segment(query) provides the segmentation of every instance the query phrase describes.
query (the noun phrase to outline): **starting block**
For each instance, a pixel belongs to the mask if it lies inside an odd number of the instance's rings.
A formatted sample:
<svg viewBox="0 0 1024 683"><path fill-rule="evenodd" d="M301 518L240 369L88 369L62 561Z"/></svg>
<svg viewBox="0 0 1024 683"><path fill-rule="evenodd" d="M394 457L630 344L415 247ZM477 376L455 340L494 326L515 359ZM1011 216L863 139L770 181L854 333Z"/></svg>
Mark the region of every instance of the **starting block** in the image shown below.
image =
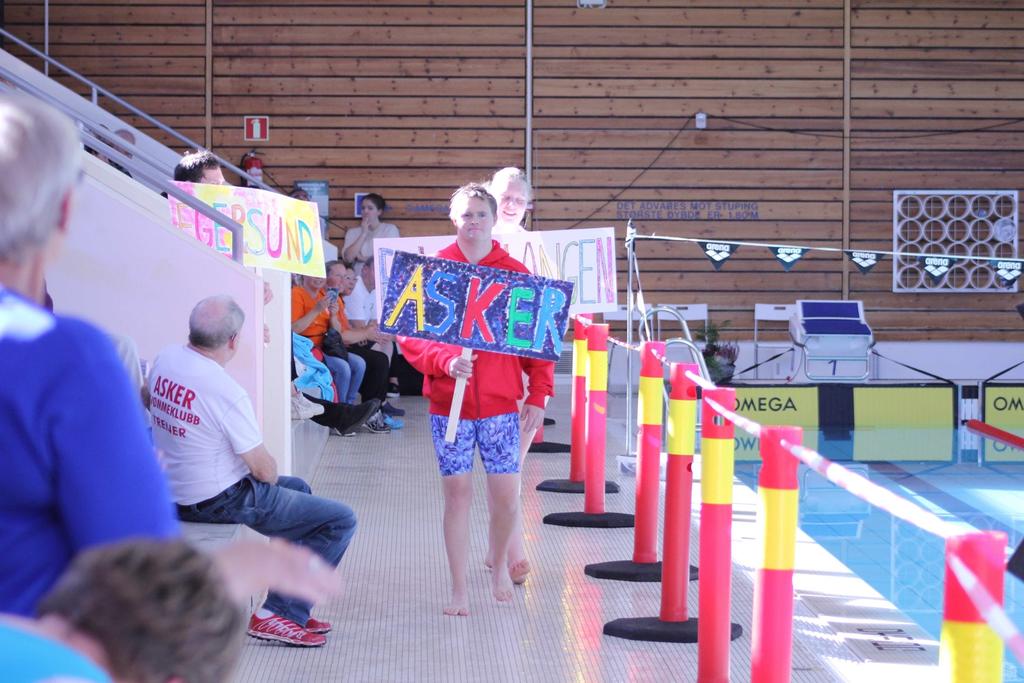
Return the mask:
<svg viewBox="0 0 1024 683"><path fill-rule="evenodd" d="M796 311L790 321L790 333L795 345L803 350L805 376L812 381L833 382L865 381L868 377L870 352L875 343L871 329L865 320L862 301L811 300L797 300Z"/></svg>

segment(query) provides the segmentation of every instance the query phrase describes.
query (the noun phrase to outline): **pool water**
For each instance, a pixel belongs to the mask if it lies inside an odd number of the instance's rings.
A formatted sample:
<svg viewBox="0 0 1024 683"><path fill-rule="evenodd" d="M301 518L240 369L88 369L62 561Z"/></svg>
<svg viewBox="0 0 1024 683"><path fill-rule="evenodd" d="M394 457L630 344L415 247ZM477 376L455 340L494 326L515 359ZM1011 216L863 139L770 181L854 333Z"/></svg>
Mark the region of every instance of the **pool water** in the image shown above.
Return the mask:
<svg viewBox="0 0 1024 683"><path fill-rule="evenodd" d="M1024 451L984 451L960 449L960 436L949 431L909 434L909 430L877 430L869 434L806 433L804 443L862 475L967 530L999 530L1007 533L1011 550L1024 538ZM858 499L802 465L799 474L800 494L799 527L938 640L941 627L944 568L944 541ZM1024 631L1024 588L1014 576L1005 574L1005 609L1018 628ZM741 481L756 490L759 463L738 461L735 468ZM1024 668L1006 651L1005 681L1024 681ZM861 446L870 442L872 456ZM905 453L912 456L905 460L898 454ZM921 453L923 443L930 450Z"/></svg>

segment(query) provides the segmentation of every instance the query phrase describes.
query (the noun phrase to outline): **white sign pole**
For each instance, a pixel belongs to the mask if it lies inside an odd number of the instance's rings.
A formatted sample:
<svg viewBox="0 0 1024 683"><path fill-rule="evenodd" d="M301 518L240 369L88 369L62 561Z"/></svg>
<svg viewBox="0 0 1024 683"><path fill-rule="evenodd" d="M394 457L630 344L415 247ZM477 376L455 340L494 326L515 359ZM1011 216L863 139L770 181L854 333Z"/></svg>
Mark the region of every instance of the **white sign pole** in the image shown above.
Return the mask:
<svg viewBox="0 0 1024 683"><path fill-rule="evenodd" d="M462 407L467 380L467 377L458 377L456 381L445 437L446 443L454 443ZM472 349L465 347L462 350L461 359L470 360L472 355Z"/></svg>

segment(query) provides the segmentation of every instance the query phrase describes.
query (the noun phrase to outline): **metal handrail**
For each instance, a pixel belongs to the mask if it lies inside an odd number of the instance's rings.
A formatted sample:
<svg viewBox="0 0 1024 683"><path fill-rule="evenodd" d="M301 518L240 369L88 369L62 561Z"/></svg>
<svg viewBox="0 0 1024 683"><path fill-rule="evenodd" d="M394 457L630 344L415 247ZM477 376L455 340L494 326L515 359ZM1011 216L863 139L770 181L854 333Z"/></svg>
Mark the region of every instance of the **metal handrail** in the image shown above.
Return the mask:
<svg viewBox="0 0 1024 683"><path fill-rule="evenodd" d="M644 312L643 319L644 324L641 330L641 337L649 336L650 325L649 320L652 316L663 312L673 315L680 323L686 337L679 337L666 340L666 344L671 343L681 343L689 349L700 370L702 378L710 378L704 357L699 348L693 343L687 323L680 312L672 306L658 305L649 308Z"/></svg>
<svg viewBox="0 0 1024 683"><path fill-rule="evenodd" d="M92 93L92 102L98 106L97 93L112 100L132 113L140 117L160 130L182 142L188 147L195 149L205 149L201 145L170 127L67 66L2 28L0 28L0 35L44 61L46 64L54 66L90 88ZM274 188L268 185L261 180L250 175L240 168L211 151L211 153L220 165L244 178L249 184L271 192L279 192Z"/></svg>
<svg viewBox="0 0 1024 683"><path fill-rule="evenodd" d="M13 85L15 89L22 91L60 110L76 122L80 132L89 131L102 139L103 131L98 130L95 123L65 104L61 99L53 94L16 74L10 72L0 67L0 72L9 84ZM168 176L168 168L164 163L147 155L141 146L132 145L133 158L137 158L147 163L158 173L162 176ZM0 81L0 89L4 89L4 81ZM111 132L104 128L109 136Z"/></svg>
<svg viewBox="0 0 1024 683"><path fill-rule="evenodd" d="M134 158L125 154L88 130L80 130L80 137L91 147L104 154L110 159L127 170L137 174L150 186L164 192L209 218L216 224L226 228L232 233L232 260L243 265L244 228L239 223L191 195L183 191L176 183L160 173L134 163Z"/></svg>
<svg viewBox="0 0 1024 683"><path fill-rule="evenodd" d="M232 232L232 260L243 264L244 234L243 227L237 222L203 202L184 192L167 176L166 170L142 154L129 155L110 143L95 130L92 122L84 118L52 95L26 82L18 76L0 68L8 83L57 108L76 122L80 139L89 147L103 153L111 160L130 172L133 178L156 191L168 194ZM4 81L0 79L0 91L10 89L4 87Z"/></svg>

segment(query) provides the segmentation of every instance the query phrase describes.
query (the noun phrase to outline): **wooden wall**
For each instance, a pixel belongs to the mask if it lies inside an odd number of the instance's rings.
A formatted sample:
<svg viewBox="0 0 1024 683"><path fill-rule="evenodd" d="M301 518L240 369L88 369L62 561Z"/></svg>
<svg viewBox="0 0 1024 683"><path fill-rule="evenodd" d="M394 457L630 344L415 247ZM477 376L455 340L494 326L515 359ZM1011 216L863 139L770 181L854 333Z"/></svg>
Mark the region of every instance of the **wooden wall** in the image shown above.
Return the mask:
<svg viewBox="0 0 1024 683"><path fill-rule="evenodd" d="M540 229L624 224L630 216L643 234L891 249L891 191L897 188L1020 188L1024 183L1021 134L1024 6L1009 0L799 0L610 0L604 10L578 10L572 0L534 1L533 177L538 199L532 222ZM526 163L525 1L521 0L323 0L282 3L275 0L50 0L52 54L185 132L234 160L250 147L242 141L242 114L270 114L271 143L259 146L272 178L286 187L296 178L327 179L332 187L333 238L340 241L351 219L352 192L378 190L392 203L391 219L408 235L446 232L445 201L454 186L505 165ZM1019 295L892 294L890 259L865 276L836 255L813 251L788 274L761 249L745 248L718 273L692 244L644 242L638 247L647 301L708 303L716 320L730 320L735 337L750 338L753 303L789 303L798 298L860 298L880 339L1014 339L1022 324L1011 306ZM41 46L42 0L5 0L6 28ZM708 114L707 130L695 130L692 117L700 110Z"/></svg>

